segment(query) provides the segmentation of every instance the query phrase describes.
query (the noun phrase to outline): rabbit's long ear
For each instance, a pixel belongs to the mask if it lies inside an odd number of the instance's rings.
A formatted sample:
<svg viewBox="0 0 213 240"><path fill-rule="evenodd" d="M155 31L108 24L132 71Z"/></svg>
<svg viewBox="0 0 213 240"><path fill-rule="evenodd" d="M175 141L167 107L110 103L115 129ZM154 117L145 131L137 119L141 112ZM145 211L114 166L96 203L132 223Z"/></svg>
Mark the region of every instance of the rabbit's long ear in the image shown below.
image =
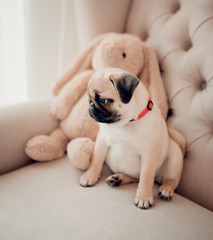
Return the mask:
<svg viewBox="0 0 213 240"><path fill-rule="evenodd" d="M167 97L160 71L157 57L155 52L151 47L144 43L142 43L142 50L144 54L145 59L145 63L139 76L139 78L143 83L149 92L152 98L158 105L161 111L162 116L166 119L168 110L168 106Z"/></svg>
<svg viewBox="0 0 213 240"><path fill-rule="evenodd" d="M74 75L84 70L91 68L92 63L92 59L94 51L97 46L107 34L102 34L92 40L92 41L83 51L79 53L75 59L73 60L68 68L64 73L55 83L53 87L52 91L54 95L58 95L60 91L64 86L67 83L71 80Z"/></svg>

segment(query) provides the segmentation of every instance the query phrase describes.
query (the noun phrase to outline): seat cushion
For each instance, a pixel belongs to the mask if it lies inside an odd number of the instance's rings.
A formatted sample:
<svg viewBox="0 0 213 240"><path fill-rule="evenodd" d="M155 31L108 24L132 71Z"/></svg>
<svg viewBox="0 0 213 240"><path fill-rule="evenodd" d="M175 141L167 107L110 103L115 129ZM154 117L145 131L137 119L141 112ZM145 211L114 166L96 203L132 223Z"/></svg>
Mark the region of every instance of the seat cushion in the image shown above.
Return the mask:
<svg viewBox="0 0 213 240"><path fill-rule="evenodd" d="M0 233L1 239L31 240L36 239L104 239L176 239L213 239L213 213L210 211L176 194L172 200L168 202L159 199L157 195L157 184L154 189L155 201L154 206L148 210L141 210L134 205L134 196L137 188L137 184L131 184L114 188L108 186L105 182L105 178L112 174L105 165L100 180L96 186L88 188L84 188L79 185L79 178L82 172L74 168L66 157L63 158L52 162L35 163L0 177Z"/></svg>

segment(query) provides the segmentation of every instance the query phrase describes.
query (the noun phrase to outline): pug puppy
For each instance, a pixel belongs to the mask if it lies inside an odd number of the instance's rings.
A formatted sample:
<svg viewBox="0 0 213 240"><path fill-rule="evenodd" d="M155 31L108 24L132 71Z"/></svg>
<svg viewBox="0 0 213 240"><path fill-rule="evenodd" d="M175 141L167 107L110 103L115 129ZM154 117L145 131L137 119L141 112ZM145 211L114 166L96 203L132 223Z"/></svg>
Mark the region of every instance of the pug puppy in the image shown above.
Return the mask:
<svg viewBox="0 0 213 240"><path fill-rule="evenodd" d="M178 185L181 176L183 161L183 157L182 152L178 145L169 137L167 125L160 112L159 108L155 102L151 97L141 81L135 76L122 70L113 68L98 70L91 78L88 85L89 105L89 115L93 118L100 124L100 129L96 141L93 156L89 168L80 178L80 185L84 187L89 187L95 185L99 179L102 168L105 161L114 174L106 179L107 183L112 186L117 186L134 182L139 182L134 202L136 206L142 209L146 209L152 206L154 202L152 189L155 180L162 185L159 188L159 194L162 199L168 200L172 198L175 189Z"/></svg>

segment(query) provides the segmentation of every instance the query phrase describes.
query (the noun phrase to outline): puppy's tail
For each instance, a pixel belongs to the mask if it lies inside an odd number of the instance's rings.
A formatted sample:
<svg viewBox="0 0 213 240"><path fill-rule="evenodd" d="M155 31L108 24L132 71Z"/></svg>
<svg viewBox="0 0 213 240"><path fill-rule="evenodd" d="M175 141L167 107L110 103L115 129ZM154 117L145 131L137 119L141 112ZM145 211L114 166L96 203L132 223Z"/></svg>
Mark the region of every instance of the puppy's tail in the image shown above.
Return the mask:
<svg viewBox="0 0 213 240"><path fill-rule="evenodd" d="M173 129L169 128L168 129L169 135L179 146L182 152L184 158L186 151L186 141L183 135L177 131Z"/></svg>

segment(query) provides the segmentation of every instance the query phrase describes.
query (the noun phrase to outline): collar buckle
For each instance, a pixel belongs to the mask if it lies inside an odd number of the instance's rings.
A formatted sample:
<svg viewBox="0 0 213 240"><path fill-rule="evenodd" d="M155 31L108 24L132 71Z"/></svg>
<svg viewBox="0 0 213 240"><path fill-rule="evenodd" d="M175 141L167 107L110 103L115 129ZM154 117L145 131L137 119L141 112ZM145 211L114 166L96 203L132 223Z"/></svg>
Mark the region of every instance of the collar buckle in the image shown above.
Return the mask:
<svg viewBox="0 0 213 240"><path fill-rule="evenodd" d="M153 107L153 103L151 99L152 98L150 98L147 105L148 110L151 111Z"/></svg>
<svg viewBox="0 0 213 240"><path fill-rule="evenodd" d="M151 97L149 97L149 102L148 100L147 107L138 115L137 119L133 119L128 122L132 122L140 119L144 116L150 111L153 109L153 105L154 105L152 101Z"/></svg>

